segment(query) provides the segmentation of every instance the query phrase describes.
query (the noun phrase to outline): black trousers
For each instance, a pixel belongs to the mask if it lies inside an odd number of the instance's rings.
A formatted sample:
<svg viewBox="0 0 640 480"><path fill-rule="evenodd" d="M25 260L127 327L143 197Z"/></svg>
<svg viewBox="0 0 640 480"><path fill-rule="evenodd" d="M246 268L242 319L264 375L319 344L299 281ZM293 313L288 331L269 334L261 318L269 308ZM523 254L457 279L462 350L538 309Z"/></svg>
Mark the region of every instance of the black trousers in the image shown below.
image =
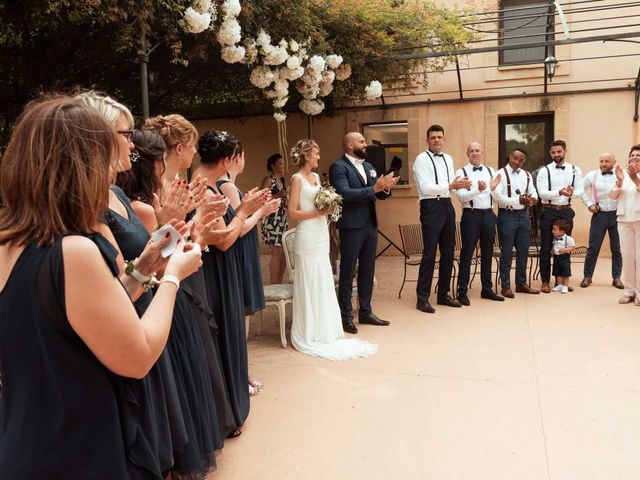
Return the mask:
<svg viewBox="0 0 640 480"><path fill-rule="evenodd" d="M544 207L544 203L541 210L540 219L541 251L540 249L540 278L543 283L549 283L551 274L551 253L553 237L552 230L552 226L555 221L559 219L565 219L572 222L575 215L574 209L570 208L563 210L556 210ZM567 230L566 234L571 235L572 227Z"/></svg>
<svg viewBox="0 0 640 480"><path fill-rule="evenodd" d="M417 287L417 300L423 302L429 300L432 284L436 253L438 246L440 251L440 263L438 283L438 299L442 298L449 294L454 255L455 239L455 211L449 198L442 199L424 199L420 201L420 219L422 227L423 241L423 255L420 264Z"/></svg>
<svg viewBox="0 0 640 480"><path fill-rule="evenodd" d="M492 209L478 209L464 208L461 220L461 234L462 244L460 258L460 267L457 287L459 295L467 293L469 286L471 263L472 258L479 240L480 241L481 259L481 282L483 291L492 291L492 286L491 273L493 249L495 237L496 217Z"/></svg>
<svg viewBox="0 0 640 480"><path fill-rule="evenodd" d="M356 266L358 264L358 285L359 317L364 317L372 314L371 301L372 295L378 232L374 221L370 220L365 228L358 228L354 229L344 228L339 229L340 241L340 252L341 256L338 295L338 301L343 321L351 320L353 316L352 307L352 287Z"/></svg>
<svg viewBox="0 0 640 480"><path fill-rule="evenodd" d="M622 267L622 259L620 247L620 241L617 226L617 211L605 212L598 211L592 215L589 234L589 244L584 265L584 277L592 277L595 270L597 259L606 233L608 232L609 236L609 240L612 257L612 278L620 278Z"/></svg>

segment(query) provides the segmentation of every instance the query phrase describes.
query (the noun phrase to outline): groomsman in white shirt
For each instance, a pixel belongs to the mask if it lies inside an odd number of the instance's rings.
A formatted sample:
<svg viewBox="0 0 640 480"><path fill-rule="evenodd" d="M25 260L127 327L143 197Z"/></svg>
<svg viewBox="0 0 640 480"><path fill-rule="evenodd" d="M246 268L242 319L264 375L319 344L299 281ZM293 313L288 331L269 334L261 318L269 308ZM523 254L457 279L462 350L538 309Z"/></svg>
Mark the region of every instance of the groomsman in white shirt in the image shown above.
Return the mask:
<svg viewBox="0 0 640 480"><path fill-rule="evenodd" d="M457 289L458 293L457 299L462 305L469 306L470 302L467 294L469 286L471 261L479 240L481 253L481 297L497 301L504 301L504 297L494 294L491 277L492 258L496 227L496 217L492 207L492 199L489 185L494 173L493 169L482 164L484 153L482 146L478 142L473 142L468 145L466 153L469 163L456 171L456 177L464 177L471 181L471 186L467 189L456 189L456 194L462 206L463 211L460 226L462 243L460 257L460 265Z"/></svg>
<svg viewBox="0 0 640 480"><path fill-rule="evenodd" d="M527 151L522 148L516 148L509 155L508 164L498 172L490 182L491 195L498 204L498 229L501 247L500 266L501 295L508 298L514 298L514 294L511 288L510 275L514 245L516 250L516 272L515 276L516 292L531 294L540 294L539 290L531 288L526 282L526 268L532 227L528 207L535 205L538 199L531 175L522 168L527 158Z"/></svg>
<svg viewBox="0 0 640 480"><path fill-rule="evenodd" d="M572 197L581 198L583 191L583 180L581 170L576 166L565 161L566 149L566 143L562 140L553 140L549 153L553 161L539 170L537 177L537 190L541 200L540 229L541 240L540 255L540 275L542 283L541 292L550 294L551 254L553 237L552 230L553 223L559 219L567 219L572 223L566 234L571 235L572 226L575 213L571 206Z"/></svg>
<svg viewBox="0 0 640 480"><path fill-rule="evenodd" d="M625 288L620 279L622 268L622 258L620 248L620 242L617 225L617 199L610 198L608 194L616 182L614 171L616 161L613 153L605 152L599 156L599 168L588 173L584 177L583 183L584 189L582 197L584 203L592 214L589 235L589 244L584 265L584 277L579 286L585 288L591 285L597 260L605 235L608 231L612 260L612 285L620 289ZM591 196L586 192L591 190Z"/></svg>
<svg viewBox="0 0 640 480"><path fill-rule="evenodd" d="M413 172L417 187L420 204L420 218L423 236L423 255L420 264L417 287L417 309L426 313L436 313L429 301L436 256L438 246L440 251L437 304L461 308L461 304L449 295L454 256L455 236L455 213L451 200L451 191L471 187L471 180L454 176L453 160L451 156L442 152L444 141L444 128L439 125L431 125L427 131L428 149L417 156L413 166Z"/></svg>

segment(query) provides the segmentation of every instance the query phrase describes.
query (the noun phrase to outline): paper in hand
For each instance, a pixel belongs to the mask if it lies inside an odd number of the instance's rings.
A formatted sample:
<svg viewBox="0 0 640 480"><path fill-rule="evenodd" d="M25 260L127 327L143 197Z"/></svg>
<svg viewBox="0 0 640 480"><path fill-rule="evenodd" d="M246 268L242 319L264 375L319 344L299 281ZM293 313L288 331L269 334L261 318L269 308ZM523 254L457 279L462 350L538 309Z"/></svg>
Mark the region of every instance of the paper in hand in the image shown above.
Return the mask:
<svg viewBox="0 0 640 480"><path fill-rule="evenodd" d="M164 259L171 255L176 249L178 241L181 239L181 235L179 233L174 227L169 224L167 224L155 231L151 237L151 241L159 241L165 238L166 234L169 233L171 237L171 240L169 244L161 250L161 255Z"/></svg>

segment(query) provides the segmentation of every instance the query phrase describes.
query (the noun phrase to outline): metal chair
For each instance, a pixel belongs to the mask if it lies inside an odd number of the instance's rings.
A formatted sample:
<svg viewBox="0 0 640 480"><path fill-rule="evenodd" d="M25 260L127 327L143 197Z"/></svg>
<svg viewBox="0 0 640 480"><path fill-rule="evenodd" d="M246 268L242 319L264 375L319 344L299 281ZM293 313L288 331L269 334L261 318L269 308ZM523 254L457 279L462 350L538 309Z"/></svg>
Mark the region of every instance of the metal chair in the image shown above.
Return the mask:
<svg viewBox="0 0 640 480"><path fill-rule="evenodd" d="M414 267L420 265L424 247L423 243L422 228L421 224L412 224L408 225L398 225L401 239L402 247L404 254L404 268L403 281L397 298L401 298L402 291L406 282L417 282L417 280L407 280L407 266ZM454 262L452 274L452 287L456 276L456 267ZM434 272L440 268L439 261L436 261L434 265ZM435 274L433 278L438 278ZM436 289L437 291L437 282Z"/></svg>
<svg viewBox="0 0 640 480"><path fill-rule="evenodd" d="M293 286L290 282L289 284L276 284L264 286L265 302L265 306L274 306L278 307L281 342L282 348L286 348L287 344L286 333L286 305L293 302ZM284 232L282 239L282 243L289 277L292 281L295 266L292 251L295 228ZM263 317L262 312L258 321L258 335L261 335L261 322Z"/></svg>

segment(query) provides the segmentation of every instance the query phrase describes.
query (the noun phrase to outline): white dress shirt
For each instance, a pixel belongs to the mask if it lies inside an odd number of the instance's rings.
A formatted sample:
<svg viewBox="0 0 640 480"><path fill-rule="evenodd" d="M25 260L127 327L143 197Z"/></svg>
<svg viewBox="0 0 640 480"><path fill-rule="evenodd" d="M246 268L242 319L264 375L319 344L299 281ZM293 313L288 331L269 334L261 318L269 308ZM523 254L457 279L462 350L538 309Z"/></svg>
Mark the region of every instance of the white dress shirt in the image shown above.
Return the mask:
<svg viewBox="0 0 640 480"><path fill-rule="evenodd" d="M617 207L617 222L636 222L640 221L640 186L637 187L631 179L626 171L624 173L624 178L621 189L614 184L609 193L610 197L618 200Z"/></svg>
<svg viewBox="0 0 640 480"><path fill-rule="evenodd" d="M566 205L570 204L570 197L560 195L559 191L571 185L573 179L573 185L574 189L573 198L581 198L584 190L582 172L577 166L564 162L564 169L560 168L553 162L539 169L537 177L537 189L543 204L562 205ZM551 185L549 185L549 177L551 181Z"/></svg>
<svg viewBox="0 0 640 480"><path fill-rule="evenodd" d="M366 184L367 181L366 174L363 164L364 160L358 159L357 158L345 153L345 157L352 163Z"/></svg>
<svg viewBox="0 0 640 480"><path fill-rule="evenodd" d="M570 236L566 234L560 237L554 237L552 241L552 251L554 255L560 255L560 250L564 248L576 245L574 239Z"/></svg>
<svg viewBox="0 0 640 480"><path fill-rule="evenodd" d="M522 194L529 194L534 198L538 198L530 173L521 168L516 171L513 170L510 165L506 165L505 167L497 172L501 175L501 180L494 191L490 194L498 204L499 208L504 208L514 210L523 210L527 206L519 204L519 196ZM509 191L506 172L509 176L511 185L511 195L509 196Z"/></svg>
<svg viewBox="0 0 640 480"><path fill-rule="evenodd" d="M483 165L476 167L469 163L462 168L457 170L455 174L456 177L467 177L472 183L470 189L460 189L456 190L456 194L463 208L488 209L492 206L491 200L490 181L494 172L491 168ZM480 191L478 185L478 181L483 181L487 184L485 190Z"/></svg>
<svg viewBox="0 0 640 480"><path fill-rule="evenodd" d="M449 184L454 178L453 158L447 154L436 154L428 150L421 153L417 156L413 166L413 172L418 191L419 200L441 198L450 198Z"/></svg>
<svg viewBox="0 0 640 480"><path fill-rule="evenodd" d="M614 171L604 176L599 168L586 174L583 181L583 192L582 196L583 202L587 207L597 204L602 212L609 212L617 210L617 199L613 199L608 196L609 191L613 188L616 182L616 177ZM591 190L591 195L588 195L587 190Z"/></svg>

